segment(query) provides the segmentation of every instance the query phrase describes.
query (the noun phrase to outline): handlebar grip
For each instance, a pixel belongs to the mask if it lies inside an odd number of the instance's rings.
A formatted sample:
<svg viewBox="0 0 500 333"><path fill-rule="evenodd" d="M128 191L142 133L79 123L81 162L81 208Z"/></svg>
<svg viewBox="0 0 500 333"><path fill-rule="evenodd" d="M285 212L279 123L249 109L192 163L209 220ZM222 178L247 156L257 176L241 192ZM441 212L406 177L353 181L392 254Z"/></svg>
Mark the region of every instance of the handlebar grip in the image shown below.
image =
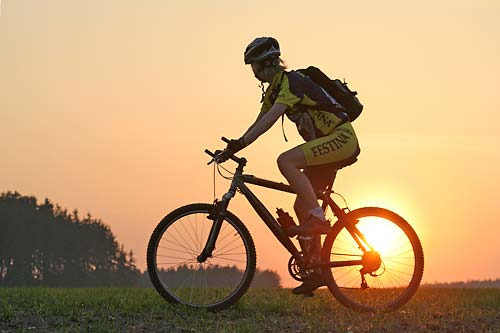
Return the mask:
<svg viewBox="0 0 500 333"><path fill-rule="evenodd" d="M230 141L230 140L224 137L223 137L220 139L226 143L229 143Z"/></svg>
<svg viewBox="0 0 500 333"><path fill-rule="evenodd" d="M205 149L205 153L212 157L216 157L214 156L216 155L207 149Z"/></svg>

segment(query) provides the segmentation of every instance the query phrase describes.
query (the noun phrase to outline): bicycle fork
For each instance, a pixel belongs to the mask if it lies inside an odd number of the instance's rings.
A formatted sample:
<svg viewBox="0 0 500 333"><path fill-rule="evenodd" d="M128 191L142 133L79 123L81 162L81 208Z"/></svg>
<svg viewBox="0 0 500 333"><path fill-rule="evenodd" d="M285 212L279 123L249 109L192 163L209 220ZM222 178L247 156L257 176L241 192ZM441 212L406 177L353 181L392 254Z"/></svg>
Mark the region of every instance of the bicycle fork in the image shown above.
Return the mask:
<svg viewBox="0 0 500 333"><path fill-rule="evenodd" d="M208 237L207 241L204 248L201 253L197 257L197 261L200 263L206 262L207 258L212 257L212 254L215 248L215 244L219 235L225 215L225 212L230 201L224 198L222 201L215 200L213 205L212 210L207 218L213 221Z"/></svg>
<svg viewBox="0 0 500 333"><path fill-rule="evenodd" d="M230 188L228 192L224 194L221 201L215 200L208 218L213 221L212 226L209 233L207 241L204 248L201 253L197 257L197 261L200 263L206 262L207 258L212 257L212 254L215 248L215 245L221 229L223 221L226 215L227 208L231 199L235 196L237 185L233 178ZM238 175L238 169L237 172Z"/></svg>

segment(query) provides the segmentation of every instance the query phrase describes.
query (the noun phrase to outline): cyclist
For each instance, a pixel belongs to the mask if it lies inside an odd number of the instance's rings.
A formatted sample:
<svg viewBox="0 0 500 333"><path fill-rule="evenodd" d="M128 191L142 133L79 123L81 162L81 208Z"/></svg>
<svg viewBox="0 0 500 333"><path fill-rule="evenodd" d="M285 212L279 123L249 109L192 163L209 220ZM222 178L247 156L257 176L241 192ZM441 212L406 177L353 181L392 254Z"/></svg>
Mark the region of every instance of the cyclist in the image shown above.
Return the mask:
<svg viewBox="0 0 500 333"><path fill-rule="evenodd" d="M278 41L271 37L259 37L252 41L247 47L244 53L244 64L250 64L256 79L269 85L263 94L261 110L256 120L240 138L229 142L225 154L218 159L223 160L252 143L265 132L284 114L295 123L300 134L306 142L283 153L276 159L279 169L297 195L294 205L294 210L299 221L299 225L295 231L299 235L299 241L303 251L309 258L310 262L319 262L321 246L319 234L327 233L330 226L316 198L315 189L321 190L332 184L338 169L355 162L360 151L355 133L347 116L340 105L319 86L307 77L296 71L287 71L280 57L281 53ZM321 272L318 268L298 287L291 290L295 294L309 294L318 287L325 285ZM328 104L335 105L338 112L316 110L313 106Z"/></svg>

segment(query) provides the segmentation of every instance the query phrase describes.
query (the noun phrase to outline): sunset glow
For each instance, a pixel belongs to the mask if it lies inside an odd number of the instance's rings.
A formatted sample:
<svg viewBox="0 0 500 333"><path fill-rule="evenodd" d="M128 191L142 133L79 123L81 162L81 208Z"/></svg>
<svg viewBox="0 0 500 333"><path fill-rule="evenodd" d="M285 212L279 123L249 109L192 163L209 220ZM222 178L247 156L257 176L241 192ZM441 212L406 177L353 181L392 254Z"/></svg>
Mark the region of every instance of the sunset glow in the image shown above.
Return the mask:
<svg viewBox="0 0 500 333"><path fill-rule="evenodd" d="M500 42L500 1L411 1L345 2L323 1L307 3L295 0L284 3L268 1L134 1L0 0L0 146L1 158L0 191L14 191L50 200L83 216L88 212L107 223L125 249L134 251L138 268L145 270L148 239L160 220L177 207L196 202L211 203L228 190L229 182L215 174L203 149L217 150L226 146L219 137L238 138L256 118L260 108L261 90L249 67L243 64L243 49L256 36L274 36L279 40L283 58L291 70L314 65L333 77L345 78L366 108L353 124L362 150L356 163L339 171L333 189L346 197L350 210L365 206L382 206L404 217L420 236L427 261L423 283L500 278L499 216L500 152ZM293 124L285 119L282 130L281 121L239 154L248 159L247 172L266 179L285 182L275 162L279 154L303 142ZM246 224L255 242L258 268L278 271L286 288L298 285L287 273L289 256L239 192L228 208ZM359 225L383 259L405 250L408 242L381 221ZM251 186L273 214L278 206L293 214L294 196ZM450 263L455 256L470 264L467 269ZM386 273L377 279L382 284L399 279ZM392 274L413 263L393 263ZM234 172L233 161L223 166ZM357 278L358 270L347 281ZM334 197L341 207L343 199Z"/></svg>
<svg viewBox="0 0 500 333"><path fill-rule="evenodd" d="M376 218L368 218L369 220L362 221L357 224L358 229L364 234L367 241L374 249L376 251L380 253L382 257L389 256L400 251L402 245L404 245L404 236L403 232L392 224L382 219Z"/></svg>

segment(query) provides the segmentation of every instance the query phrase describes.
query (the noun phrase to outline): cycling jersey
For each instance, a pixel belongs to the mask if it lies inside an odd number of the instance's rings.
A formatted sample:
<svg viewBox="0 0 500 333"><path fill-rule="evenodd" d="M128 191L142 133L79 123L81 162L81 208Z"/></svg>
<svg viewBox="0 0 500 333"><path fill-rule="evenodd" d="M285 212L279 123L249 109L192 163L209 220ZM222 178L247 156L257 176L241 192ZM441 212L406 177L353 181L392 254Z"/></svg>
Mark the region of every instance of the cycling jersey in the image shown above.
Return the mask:
<svg viewBox="0 0 500 333"><path fill-rule="evenodd" d="M279 103L289 106L285 113L288 118L295 123L300 134L307 143L300 146L305 155L308 166L336 163L340 166L343 161L349 161L360 153L357 139L353 129L346 115L312 109L306 108L322 104L339 104L322 89L322 88L307 77L295 71L280 71L274 77L264 95L261 114L269 111L274 103Z"/></svg>
<svg viewBox="0 0 500 333"><path fill-rule="evenodd" d="M290 120L295 123L300 133L304 140L309 141L315 138L330 134L339 124L345 122L346 118L342 119L340 116L327 111L307 109L308 106L314 106L320 104L337 104L337 102L324 91L321 87L305 76L295 71L287 72L281 71L275 75L272 82L267 89L264 97L261 112L267 112L275 102L287 105L289 107L285 113Z"/></svg>

